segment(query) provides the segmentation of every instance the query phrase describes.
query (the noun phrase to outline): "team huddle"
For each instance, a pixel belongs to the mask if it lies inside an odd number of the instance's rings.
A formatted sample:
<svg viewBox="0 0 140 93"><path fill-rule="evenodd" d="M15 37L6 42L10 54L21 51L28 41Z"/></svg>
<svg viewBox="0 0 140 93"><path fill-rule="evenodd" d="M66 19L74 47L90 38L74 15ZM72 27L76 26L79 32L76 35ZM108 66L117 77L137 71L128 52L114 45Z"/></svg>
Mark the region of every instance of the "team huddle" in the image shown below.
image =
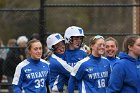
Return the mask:
<svg viewBox="0 0 140 93"><path fill-rule="evenodd" d="M40 41L35 39L28 42L27 47L27 52L29 57L17 65L16 69L12 84L13 84L13 89L14 93L140 93L140 57L139 59L140 53L140 36L134 35L126 36L123 43L123 51L117 55L118 49L118 44L115 38L109 37L105 39L103 36L98 35L94 36L89 39L89 46L85 46L83 43L84 36L84 30L80 27L74 26L70 26L65 30L64 37L59 33L55 33L48 36L46 40L47 46L49 48L49 52L47 56L46 60L41 58L43 50L42 45ZM48 85L51 91L47 90Z"/></svg>

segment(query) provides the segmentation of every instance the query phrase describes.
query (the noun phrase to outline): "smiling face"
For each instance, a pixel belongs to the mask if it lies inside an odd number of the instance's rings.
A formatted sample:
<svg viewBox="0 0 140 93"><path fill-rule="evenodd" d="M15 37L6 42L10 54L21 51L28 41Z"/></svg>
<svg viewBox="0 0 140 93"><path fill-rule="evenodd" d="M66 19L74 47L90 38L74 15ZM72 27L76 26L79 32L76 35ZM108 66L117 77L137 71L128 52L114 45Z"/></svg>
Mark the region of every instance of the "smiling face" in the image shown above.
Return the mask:
<svg viewBox="0 0 140 93"><path fill-rule="evenodd" d="M115 57L118 50L117 46L115 42L116 41L109 40L111 41L106 41L105 44L105 55L109 57Z"/></svg>
<svg viewBox="0 0 140 93"><path fill-rule="evenodd" d="M65 51L65 45L63 41L60 42L53 46L55 50L53 51L59 54L63 54Z"/></svg>
<svg viewBox="0 0 140 93"><path fill-rule="evenodd" d="M104 54L105 48L105 43L104 39L100 38L98 39L96 39L95 43L90 45L91 49L92 49L92 53L95 57L99 57Z"/></svg>
<svg viewBox="0 0 140 93"><path fill-rule="evenodd" d="M40 41L38 41L30 43L28 50L28 52L32 59L33 58L35 60L37 60L41 58L42 54L42 45Z"/></svg>

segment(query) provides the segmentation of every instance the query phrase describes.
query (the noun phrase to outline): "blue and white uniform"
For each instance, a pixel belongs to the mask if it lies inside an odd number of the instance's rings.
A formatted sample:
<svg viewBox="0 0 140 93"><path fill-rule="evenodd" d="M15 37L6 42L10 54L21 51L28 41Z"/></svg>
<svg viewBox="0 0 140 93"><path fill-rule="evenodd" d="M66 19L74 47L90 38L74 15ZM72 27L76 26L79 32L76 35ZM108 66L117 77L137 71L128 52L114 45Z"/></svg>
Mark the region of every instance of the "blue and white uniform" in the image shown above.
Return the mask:
<svg viewBox="0 0 140 93"><path fill-rule="evenodd" d="M94 57L93 55L89 55L91 56L85 58L82 60L78 62L77 63L74 68L74 69L71 74L74 77L78 80L78 83L79 93L106 93L106 88L108 83L110 72L110 65L108 60L104 57ZM68 84L70 85L68 86L72 86L74 82L72 81L71 83L71 80L74 80L70 78L70 80ZM74 93L73 90L74 89L68 88L68 92L70 93Z"/></svg>
<svg viewBox="0 0 140 93"><path fill-rule="evenodd" d="M67 64L67 62L65 60L65 54L58 54L54 53L56 54L52 54L50 58L48 60L50 63L50 83L51 91L54 92L63 92L64 83L65 84L69 83L68 82L68 80L70 76L70 73L72 70L74 68Z"/></svg>
<svg viewBox="0 0 140 93"><path fill-rule="evenodd" d="M13 89L14 93L47 93L46 86L47 85L49 84L49 72L50 74L49 63L48 65L47 61L43 60L44 59L35 60L31 58L29 58L25 60L18 64L18 66L16 68L15 74L13 80L12 85L13 83Z"/></svg>
<svg viewBox="0 0 140 93"><path fill-rule="evenodd" d="M65 53L66 53L66 59L68 64L73 67L75 66L77 62L81 60L87 56L87 53L81 48L77 48L79 49L71 50L67 49Z"/></svg>
<svg viewBox="0 0 140 93"><path fill-rule="evenodd" d="M87 57L87 53L81 48L77 48L79 49L71 50L67 49L65 53L66 53L66 59L68 64L72 67L74 67L77 63L79 61L86 57ZM71 89L72 89L75 90L73 89L78 90L78 88L77 81L73 81L76 83L72 86L71 85ZM69 76L69 78L70 78L70 77Z"/></svg>
<svg viewBox="0 0 140 93"><path fill-rule="evenodd" d="M107 89L107 93L140 93L140 59L136 59L130 56L124 52L120 52L119 56L120 58L120 59L114 67L112 72L110 76L109 84Z"/></svg>

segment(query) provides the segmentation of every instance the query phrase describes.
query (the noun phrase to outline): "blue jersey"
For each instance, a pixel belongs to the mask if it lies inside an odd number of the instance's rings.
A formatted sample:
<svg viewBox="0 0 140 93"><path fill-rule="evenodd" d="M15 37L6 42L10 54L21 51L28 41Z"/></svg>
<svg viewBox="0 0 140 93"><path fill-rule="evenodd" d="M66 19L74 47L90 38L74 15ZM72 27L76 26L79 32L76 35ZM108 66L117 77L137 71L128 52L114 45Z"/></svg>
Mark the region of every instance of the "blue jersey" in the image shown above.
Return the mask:
<svg viewBox="0 0 140 93"><path fill-rule="evenodd" d="M112 71L112 73L110 77L108 89L107 87L107 93L140 93L140 60L138 59L133 58L127 54L123 52L119 52L121 53L119 55L120 59L115 65Z"/></svg>
<svg viewBox="0 0 140 93"><path fill-rule="evenodd" d="M87 54L82 48L78 49L80 48L73 50L68 50L70 49L66 50L65 54L66 52L66 59L68 64L73 67L77 64L76 63L87 56Z"/></svg>
<svg viewBox="0 0 140 93"><path fill-rule="evenodd" d="M104 57L94 57L93 55L89 55L91 56L87 57L82 60L78 62L77 63L74 68L74 69L71 74L73 76L78 80L78 84L79 92L82 93L106 93L106 88L108 83L110 72L110 65L108 60ZM72 93L74 92L71 92L70 88L68 89L69 93ZM69 81L69 84L72 85L72 83L73 82Z"/></svg>
<svg viewBox="0 0 140 93"><path fill-rule="evenodd" d="M18 64L18 66L16 68L15 74L13 80L12 85L13 83L13 89L14 93L47 93L46 86L46 84L49 84L49 64L47 63L48 62L42 59L38 60L34 60L30 58L28 59L27 59Z"/></svg>
<svg viewBox="0 0 140 93"><path fill-rule="evenodd" d="M120 58L118 57L107 57L109 56L105 57L109 60L111 68L111 70L119 59L120 61Z"/></svg>
<svg viewBox="0 0 140 93"><path fill-rule="evenodd" d="M67 49L65 53L66 53L66 59L68 64L73 67L75 66L77 62L81 60L87 56L87 53L81 48L77 48L79 49L71 50ZM77 89L77 83L75 80L76 84L75 82L75 89L73 85L71 88L72 89L78 90Z"/></svg>
<svg viewBox="0 0 140 93"><path fill-rule="evenodd" d="M50 83L51 91L62 92L63 90L64 83L65 84L67 84L70 74L71 70L72 72L73 67L71 67L71 66L67 64L67 62L62 59L65 59L64 56L56 54L57 55L53 54L52 54L50 58L48 60L50 63ZM61 58L62 57L64 58Z"/></svg>

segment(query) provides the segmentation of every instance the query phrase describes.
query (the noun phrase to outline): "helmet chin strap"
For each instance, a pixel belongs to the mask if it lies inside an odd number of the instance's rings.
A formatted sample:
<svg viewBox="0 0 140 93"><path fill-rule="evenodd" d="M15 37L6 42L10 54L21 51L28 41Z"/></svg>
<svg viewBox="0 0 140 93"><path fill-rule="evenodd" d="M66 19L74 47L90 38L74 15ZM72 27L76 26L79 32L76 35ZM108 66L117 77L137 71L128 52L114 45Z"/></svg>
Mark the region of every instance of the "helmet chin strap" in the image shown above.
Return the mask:
<svg viewBox="0 0 140 93"><path fill-rule="evenodd" d="M49 49L52 51L54 51L54 48Z"/></svg>

